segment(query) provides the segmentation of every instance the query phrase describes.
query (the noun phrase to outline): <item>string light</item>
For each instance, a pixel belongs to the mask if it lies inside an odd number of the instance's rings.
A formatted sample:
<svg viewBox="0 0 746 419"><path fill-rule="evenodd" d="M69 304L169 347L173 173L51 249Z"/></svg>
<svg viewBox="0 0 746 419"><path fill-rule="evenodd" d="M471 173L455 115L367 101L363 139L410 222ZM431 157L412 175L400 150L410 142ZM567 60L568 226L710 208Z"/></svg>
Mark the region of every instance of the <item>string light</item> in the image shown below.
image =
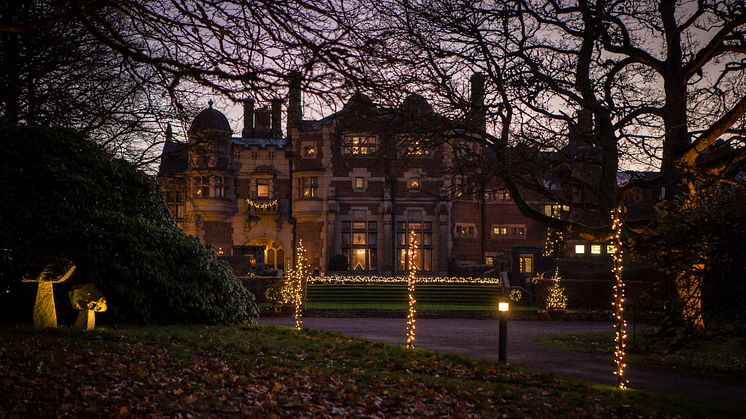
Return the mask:
<svg viewBox="0 0 746 419"><path fill-rule="evenodd" d="M564 288L561 284L561 279L558 268L555 268L554 274L550 280L551 281L551 285L548 291L546 302L546 306L547 310L556 309L565 309L567 305L567 296L565 295Z"/></svg>
<svg viewBox="0 0 746 419"><path fill-rule="evenodd" d="M612 226L611 243L614 247L612 255L613 263L612 271L615 278L615 282L613 287L614 299L612 303L614 308L615 334L615 348L614 357L615 369L614 373L617 378L617 387L621 390L627 389L628 381L624 378L626 349L626 340L627 336L626 329L627 325L624 319L623 310L625 291L625 285L622 278L623 262L623 255L621 233L622 235L621 207L611 211Z"/></svg>
<svg viewBox="0 0 746 419"><path fill-rule="evenodd" d="M302 243L302 239L299 239L296 255L295 268L291 268L287 275L291 281L293 294L294 312L295 326L296 330L301 330L302 316L301 310L302 306L303 282L310 276L310 266L307 258L306 251Z"/></svg>
<svg viewBox="0 0 746 419"><path fill-rule="evenodd" d="M416 301L414 297L416 277L417 244L415 229L411 229L410 232L408 254L409 258L409 268L407 280L408 298L409 303L408 306L407 325L406 348L414 348L415 330L415 313L416 315L415 305Z"/></svg>
<svg viewBox="0 0 746 419"><path fill-rule="evenodd" d="M547 230L543 255L545 256L560 257L563 245L564 245L564 232L555 228L549 227ZM559 219L560 217L560 204L555 204L551 206L551 217Z"/></svg>
<svg viewBox="0 0 746 419"><path fill-rule="evenodd" d="M373 275L369 276L361 275L353 276L337 275L310 277L309 282L316 284L371 284L376 283L385 284L406 283L409 277L401 276L377 276ZM500 278L465 277L444 277L436 276L430 277L422 276L418 278L418 282L424 284L471 284L500 285Z"/></svg>
<svg viewBox="0 0 746 419"><path fill-rule="evenodd" d="M278 202L277 200L265 201L254 201L250 199L246 199L247 204L251 207L256 209L263 210L272 208L276 207L276 206Z"/></svg>

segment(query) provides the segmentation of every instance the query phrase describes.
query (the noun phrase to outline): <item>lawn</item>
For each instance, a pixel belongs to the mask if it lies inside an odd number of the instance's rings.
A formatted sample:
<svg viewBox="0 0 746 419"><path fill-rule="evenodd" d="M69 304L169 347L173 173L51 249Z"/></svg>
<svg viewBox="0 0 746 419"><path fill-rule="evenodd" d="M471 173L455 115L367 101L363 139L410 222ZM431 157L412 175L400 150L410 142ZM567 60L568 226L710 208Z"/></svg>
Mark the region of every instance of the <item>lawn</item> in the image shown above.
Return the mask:
<svg viewBox="0 0 746 419"><path fill-rule="evenodd" d="M636 365L666 370L681 371L702 375L719 375L731 377L746 377L746 346L740 343L738 338L716 337L687 342L677 347L669 347L663 339L637 332L634 344L631 336L627 338L628 352L627 362L632 365ZM544 344L555 348L597 353L613 354L614 341L613 332L598 333L560 334L545 336L540 341Z"/></svg>
<svg viewBox="0 0 746 419"><path fill-rule="evenodd" d="M483 361L478 361L321 332L264 326L254 327L130 327L85 333L65 328L38 333L29 326L0 326L0 417L161 416L287 416L491 416L527 417L586 416L599 417L648 415L665 416L733 416L737 411L631 390L626 392Z"/></svg>

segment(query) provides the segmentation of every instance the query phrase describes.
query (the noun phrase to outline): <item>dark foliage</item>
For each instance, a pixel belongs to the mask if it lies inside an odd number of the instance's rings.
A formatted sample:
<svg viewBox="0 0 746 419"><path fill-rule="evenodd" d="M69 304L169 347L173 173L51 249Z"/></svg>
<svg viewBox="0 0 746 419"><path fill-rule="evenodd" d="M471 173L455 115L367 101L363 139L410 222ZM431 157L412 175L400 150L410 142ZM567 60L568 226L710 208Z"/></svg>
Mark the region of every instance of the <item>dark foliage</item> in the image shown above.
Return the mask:
<svg viewBox="0 0 746 419"><path fill-rule="evenodd" d="M659 209L660 223L650 236L635 243L638 254L648 254L659 267L671 274L683 272L700 276L702 280L701 292L706 327L712 331L733 331L746 332L746 284L744 280L746 249L743 244L746 236L746 191L742 189L714 189L703 193L688 205L676 210ZM666 284L671 302L670 307L674 312L680 309L675 303L675 288L673 283Z"/></svg>
<svg viewBox="0 0 746 419"><path fill-rule="evenodd" d="M186 235L173 224L163 204L158 182L123 160L111 159L101 148L74 131L43 128L15 128L5 130L0 141L0 185L4 193L4 202L0 209L0 248L3 252L0 279L2 286L2 305L5 319L30 319L35 289L32 284L20 284L20 278L37 274L38 261L51 257L62 257L74 261L78 268L71 280L56 286L57 307L63 321L73 315L65 293L74 284L95 283L108 300L109 311L102 314L102 321L229 323L253 322L256 318L254 298L236 279L227 264L217 259L213 251Z"/></svg>

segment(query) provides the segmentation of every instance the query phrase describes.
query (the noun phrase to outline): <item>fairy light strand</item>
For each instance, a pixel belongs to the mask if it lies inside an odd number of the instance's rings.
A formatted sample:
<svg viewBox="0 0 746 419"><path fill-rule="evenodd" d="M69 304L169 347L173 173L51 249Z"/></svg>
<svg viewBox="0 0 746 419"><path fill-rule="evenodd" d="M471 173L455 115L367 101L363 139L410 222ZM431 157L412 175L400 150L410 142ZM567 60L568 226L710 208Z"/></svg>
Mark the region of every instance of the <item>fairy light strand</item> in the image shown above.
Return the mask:
<svg viewBox="0 0 746 419"><path fill-rule="evenodd" d="M250 199L246 199L246 201L249 206L249 207L261 210L269 209L274 207L278 204L278 200L265 201L267 202L259 201L255 201Z"/></svg>
<svg viewBox="0 0 746 419"><path fill-rule="evenodd" d="M302 239L299 239L296 255L296 259L295 268L291 270L288 274L293 284L293 292L294 312L295 326L296 330L300 330L302 323L302 305L303 283L304 279L308 278L310 269L307 259L306 251L302 243Z"/></svg>
<svg viewBox="0 0 746 419"><path fill-rule="evenodd" d="M416 315L415 305L416 301L414 295L416 278L417 243L415 230L411 229L409 239L410 245L408 249L409 268L407 280L408 298L407 332L406 341L406 348L414 348L415 332L415 313Z"/></svg>
<svg viewBox="0 0 746 419"><path fill-rule="evenodd" d="M625 360L626 352L627 325L623 313L624 309L625 285L622 277L623 261L621 207L612 211L611 215L612 221L612 232L610 240L613 246L613 266L612 271L615 278L615 282L613 288L614 300L612 304L614 308L615 346L614 359L615 369L614 373L617 379L617 386L621 391L627 388L628 381L624 378L624 374L626 366Z"/></svg>
<svg viewBox="0 0 746 419"><path fill-rule="evenodd" d="M407 276L387 276L365 275L330 275L325 277L316 276L309 279L309 282L316 284L388 284L405 283L409 280ZM464 284L487 285L500 285L500 278L465 277L430 276L420 276L417 283L426 284Z"/></svg>

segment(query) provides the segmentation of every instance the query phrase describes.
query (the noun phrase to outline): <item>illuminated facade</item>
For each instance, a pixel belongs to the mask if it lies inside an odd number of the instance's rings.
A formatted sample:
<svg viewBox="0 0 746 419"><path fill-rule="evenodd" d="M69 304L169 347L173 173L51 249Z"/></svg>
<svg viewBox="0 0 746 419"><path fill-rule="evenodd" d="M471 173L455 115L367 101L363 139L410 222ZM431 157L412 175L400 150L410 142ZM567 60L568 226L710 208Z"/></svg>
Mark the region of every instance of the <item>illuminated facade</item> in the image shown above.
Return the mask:
<svg viewBox="0 0 746 419"><path fill-rule="evenodd" d="M378 107L362 94L353 95L341 111L320 120L303 120L300 89L294 84L289 91L286 127L281 126L282 100L273 100L270 108L255 108L253 100L244 101L244 129L235 137L225 116L211 106L199 113L190 126L188 144L168 140L164 150L159 174L167 203L180 227L232 261L242 275L241 263L246 261L255 269L286 270L292 256L293 243L303 240L310 266L324 273L344 271L370 275L406 275L409 265L406 249L410 231L414 230L419 248L413 259L420 274L443 275L456 272L464 274L488 264L504 271L531 273L537 268L535 258L542 253L547 228L521 215L506 191L498 188L471 194L458 191L458 182L448 173L458 152L451 143L425 149L419 127L447 124L444 118L434 113L425 99L413 94L396 109ZM544 203L536 201L537 209Z"/></svg>

